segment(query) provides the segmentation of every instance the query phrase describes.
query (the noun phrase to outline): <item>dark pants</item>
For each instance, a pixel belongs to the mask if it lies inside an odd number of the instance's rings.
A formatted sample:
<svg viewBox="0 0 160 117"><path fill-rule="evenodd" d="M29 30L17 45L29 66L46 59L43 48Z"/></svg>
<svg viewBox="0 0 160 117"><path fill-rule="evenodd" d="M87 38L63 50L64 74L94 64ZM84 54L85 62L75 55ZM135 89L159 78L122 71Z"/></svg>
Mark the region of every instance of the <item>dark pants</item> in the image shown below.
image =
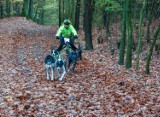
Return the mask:
<svg viewBox="0 0 160 117"><path fill-rule="evenodd" d="M62 50L64 43L65 45L64 38L65 37L60 36L60 44L57 50L59 52ZM74 46L74 42L73 37L70 37L70 42L69 43L71 47L72 50L76 51L78 49Z"/></svg>

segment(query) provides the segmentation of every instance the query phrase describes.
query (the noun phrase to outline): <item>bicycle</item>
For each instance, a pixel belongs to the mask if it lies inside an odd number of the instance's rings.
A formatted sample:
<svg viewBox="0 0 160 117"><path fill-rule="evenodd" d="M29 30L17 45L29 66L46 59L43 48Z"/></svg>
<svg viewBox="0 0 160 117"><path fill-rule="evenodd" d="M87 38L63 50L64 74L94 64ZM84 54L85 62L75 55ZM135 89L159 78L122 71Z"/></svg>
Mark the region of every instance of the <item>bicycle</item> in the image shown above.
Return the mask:
<svg viewBox="0 0 160 117"><path fill-rule="evenodd" d="M70 38L64 38L65 45L64 49L65 47L66 59L66 66L68 66L69 62L69 58L70 48L70 43L69 45L70 41ZM66 67L66 68L67 68L68 67Z"/></svg>

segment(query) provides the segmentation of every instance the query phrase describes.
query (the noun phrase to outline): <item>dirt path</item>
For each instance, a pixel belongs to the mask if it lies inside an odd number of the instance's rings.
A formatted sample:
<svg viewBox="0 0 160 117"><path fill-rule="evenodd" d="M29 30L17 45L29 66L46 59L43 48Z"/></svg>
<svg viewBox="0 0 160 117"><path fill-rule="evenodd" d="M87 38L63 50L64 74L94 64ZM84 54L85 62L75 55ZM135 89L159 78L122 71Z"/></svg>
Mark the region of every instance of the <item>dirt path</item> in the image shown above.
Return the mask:
<svg viewBox="0 0 160 117"><path fill-rule="evenodd" d="M44 57L50 52L51 42L53 42L58 45L58 41L53 38L58 27L41 26L34 23L23 18L12 18L10 19L6 19L0 20L0 70L0 116L4 117L17 116L33 116L37 117L42 116L42 117L59 116L94 116L105 117L106 115L111 116L120 116L124 115L133 116L144 116L146 115L155 116L160 114L159 105L160 101L160 97L159 93L160 89L160 72L159 74L160 67L155 67L151 76L146 76L141 72L143 71L137 72L133 69L127 70L122 66L117 65L117 59L116 55L112 56L110 54L109 48L107 44L99 45L92 51L83 51L83 61L79 61L75 71L75 75L67 74L66 78L61 82L57 79L53 82L46 80L44 62ZM153 63L160 64L157 58ZM79 38L83 43L82 37Z"/></svg>

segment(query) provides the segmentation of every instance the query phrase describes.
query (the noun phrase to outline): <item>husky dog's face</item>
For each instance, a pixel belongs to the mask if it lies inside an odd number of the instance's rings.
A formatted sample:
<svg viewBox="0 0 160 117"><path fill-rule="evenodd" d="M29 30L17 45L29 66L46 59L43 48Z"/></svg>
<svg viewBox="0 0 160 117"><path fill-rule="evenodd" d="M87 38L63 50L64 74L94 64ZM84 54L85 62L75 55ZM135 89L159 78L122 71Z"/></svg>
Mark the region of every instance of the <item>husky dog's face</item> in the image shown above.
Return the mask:
<svg viewBox="0 0 160 117"><path fill-rule="evenodd" d="M51 54L55 56L55 50L53 50L52 49Z"/></svg>

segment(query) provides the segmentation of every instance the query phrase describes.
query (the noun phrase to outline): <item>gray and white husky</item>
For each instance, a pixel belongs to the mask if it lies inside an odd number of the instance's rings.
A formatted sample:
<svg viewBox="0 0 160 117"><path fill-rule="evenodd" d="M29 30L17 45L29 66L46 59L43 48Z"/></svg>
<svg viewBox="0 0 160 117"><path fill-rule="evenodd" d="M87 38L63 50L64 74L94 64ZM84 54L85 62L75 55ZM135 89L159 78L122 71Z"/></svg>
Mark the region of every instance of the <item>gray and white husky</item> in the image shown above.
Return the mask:
<svg viewBox="0 0 160 117"><path fill-rule="evenodd" d="M64 79L66 72L66 67L65 67L66 65L64 60L60 54L60 53L54 50L54 46L52 45L51 55L47 55L45 58L45 62L46 70L47 80L50 80L50 78L53 82L54 78L54 70L56 67L56 71L60 81L62 81Z"/></svg>
<svg viewBox="0 0 160 117"><path fill-rule="evenodd" d="M60 81L62 81L64 78L66 73L66 69L65 65L66 67L66 62L65 61L60 54L59 56L58 54L58 58L55 64L56 64L56 70Z"/></svg>
<svg viewBox="0 0 160 117"><path fill-rule="evenodd" d="M45 62L46 70L47 80L49 80L53 81L54 79L54 70L55 64L55 60L54 56L50 55L47 55L45 58Z"/></svg>

